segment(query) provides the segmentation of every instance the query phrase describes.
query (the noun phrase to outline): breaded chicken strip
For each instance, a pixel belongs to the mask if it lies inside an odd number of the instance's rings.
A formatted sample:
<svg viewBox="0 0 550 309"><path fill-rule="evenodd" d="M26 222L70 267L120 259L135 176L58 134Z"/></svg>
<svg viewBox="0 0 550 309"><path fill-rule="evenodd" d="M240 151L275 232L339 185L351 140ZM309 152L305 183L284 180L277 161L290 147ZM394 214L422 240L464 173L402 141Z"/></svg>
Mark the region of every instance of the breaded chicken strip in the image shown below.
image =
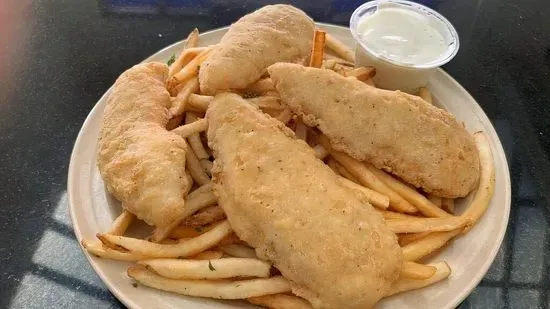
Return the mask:
<svg viewBox="0 0 550 309"><path fill-rule="evenodd" d="M370 162L375 166L397 175L409 183L434 195L451 198L466 196L475 186L479 177L479 159L473 138L451 114L427 103L418 97L397 91L388 91L371 87L353 78L346 78L332 71L291 64L279 63L271 66L268 70L283 102L295 113L302 116L308 125L318 127L329 139L333 148L345 152L356 159Z"/></svg>
<svg viewBox="0 0 550 309"><path fill-rule="evenodd" d="M99 141L99 149L97 162L100 172L109 191L119 200L126 209L149 224L162 227L181 217L184 207L184 191L188 181L185 175L185 164L186 144L180 136L167 131L165 127L169 118L170 96L165 87L168 69L164 63L145 63L136 65L125 72L117 79L107 99Z"/></svg>
<svg viewBox="0 0 550 309"><path fill-rule="evenodd" d="M371 308L389 289L391 285L398 277L402 263L402 253L395 236L386 226L381 216L368 204L364 204L357 200L352 193L339 185L337 177L324 163L316 158L312 149L304 142L295 138L294 134L280 122L261 112L234 93L217 95L206 113L209 124L208 140L216 158L213 171L214 190L236 234L255 248L257 255L262 259L271 261L291 283L293 292L311 302L315 308L350 309L360 309Z"/></svg>
<svg viewBox="0 0 550 309"><path fill-rule="evenodd" d="M288 5L269 5L241 18L231 26L211 55L202 63L199 73L200 88L203 94L212 94L229 90L243 89L259 79L266 71L267 66L280 61L293 62L301 62L309 58L314 31L314 22L303 11Z"/></svg>

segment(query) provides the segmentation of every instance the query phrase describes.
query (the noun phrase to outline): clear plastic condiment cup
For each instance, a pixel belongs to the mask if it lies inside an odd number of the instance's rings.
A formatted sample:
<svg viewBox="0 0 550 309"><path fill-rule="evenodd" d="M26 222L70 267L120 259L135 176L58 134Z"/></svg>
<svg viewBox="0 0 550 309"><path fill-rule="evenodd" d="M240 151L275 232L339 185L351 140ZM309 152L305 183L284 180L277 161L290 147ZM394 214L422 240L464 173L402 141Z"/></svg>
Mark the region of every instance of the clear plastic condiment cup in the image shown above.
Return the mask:
<svg viewBox="0 0 550 309"><path fill-rule="evenodd" d="M350 21L350 29L353 36L357 42L356 47L356 66L372 66L376 68L376 74L373 79L377 87L393 90L399 90L410 93L415 93L419 87L426 86L430 78L438 67L447 63L457 54L459 47L459 40L457 32L449 21L439 13L427 7L413 2L402 0L381 0L367 2L356 9L352 15ZM402 63L384 56L369 47L368 42L362 42L358 28L360 22L363 17L373 14L380 7L386 8L391 7L398 7L402 9L411 10L421 14L428 18L430 25L440 33L448 47L446 51L433 61L428 63L417 64L411 63Z"/></svg>

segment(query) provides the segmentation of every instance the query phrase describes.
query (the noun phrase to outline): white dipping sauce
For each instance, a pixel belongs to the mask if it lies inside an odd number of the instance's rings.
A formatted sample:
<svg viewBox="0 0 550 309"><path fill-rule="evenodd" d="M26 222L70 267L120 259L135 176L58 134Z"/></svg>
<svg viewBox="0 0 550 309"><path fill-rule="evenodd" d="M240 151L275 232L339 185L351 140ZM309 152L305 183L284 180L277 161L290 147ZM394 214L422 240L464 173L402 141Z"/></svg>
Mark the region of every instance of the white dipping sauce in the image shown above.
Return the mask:
<svg viewBox="0 0 550 309"><path fill-rule="evenodd" d="M434 28L429 18L415 11L397 7L384 7L381 4L374 13L363 17L359 20L357 28L357 33L361 41L374 52L385 58L401 63L417 65L427 64L436 61L447 51L449 47L445 40L438 30Z"/></svg>

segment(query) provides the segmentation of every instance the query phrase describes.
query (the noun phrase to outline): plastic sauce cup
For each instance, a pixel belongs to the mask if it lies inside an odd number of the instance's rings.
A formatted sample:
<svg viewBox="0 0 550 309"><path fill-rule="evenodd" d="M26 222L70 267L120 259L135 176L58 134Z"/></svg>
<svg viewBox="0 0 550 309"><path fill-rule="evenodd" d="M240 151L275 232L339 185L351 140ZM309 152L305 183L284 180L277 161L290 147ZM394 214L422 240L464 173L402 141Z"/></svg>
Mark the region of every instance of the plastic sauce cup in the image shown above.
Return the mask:
<svg viewBox="0 0 550 309"><path fill-rule="evenodd" d="M384 0L367 2L356 9L352 15L350 21L350 29L353 36L357 42L356 47L356 66L371 66L376 68L376 74L373 79L377 87L393 90L399 90L410 93L416 92L419 87L426 86L430 78L438 67L450 61L457 54L459 47L459 40L457 32L449 21L439 13L427 7L413 2L402 0ZM397 7L401 9L408 10L421 14L429 21L430 26L434 28L443 38L447 46L447 50L440 55L437 59L428 63L415 64L413 63L403 63L382 55L372 48L370 48L368 42L363 42L361 35L358 30L361 19L372 14L378 10L383 5L381 8L388 8Z"/></svg>

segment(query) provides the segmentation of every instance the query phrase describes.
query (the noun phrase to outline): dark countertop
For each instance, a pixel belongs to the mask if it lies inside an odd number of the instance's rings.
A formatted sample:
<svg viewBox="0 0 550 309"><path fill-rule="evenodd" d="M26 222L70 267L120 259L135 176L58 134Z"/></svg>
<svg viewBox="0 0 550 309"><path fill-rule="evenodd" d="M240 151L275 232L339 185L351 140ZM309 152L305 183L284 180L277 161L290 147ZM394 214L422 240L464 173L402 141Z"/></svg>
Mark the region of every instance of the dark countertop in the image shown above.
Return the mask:
<svg viewBox="0 0 550 309"><path fill-rule="evenodd" d="M0 174L2 178L0 191L0 308L118 308L123 306L109 292L88 264L75 239L68 214L66 190L66 175L73 143L88 112L121 72L165 46L182 39L194 27L205 30L227 25L243 14L262 5L262 1L175 1L136 0L86 1L23 1L7 0L0 3ZM504 145L512 175L513 205L507 234L501 250L488 274L460 308L550 308L550 22L548 18L550 2L546 0L489 0L435 1L421 1L442 13L455 25L462 40L458 56L444 68L475 97L494 124ZM353 10L361 1L300 1L293 2L318 21L346 25Z"/></svg>

